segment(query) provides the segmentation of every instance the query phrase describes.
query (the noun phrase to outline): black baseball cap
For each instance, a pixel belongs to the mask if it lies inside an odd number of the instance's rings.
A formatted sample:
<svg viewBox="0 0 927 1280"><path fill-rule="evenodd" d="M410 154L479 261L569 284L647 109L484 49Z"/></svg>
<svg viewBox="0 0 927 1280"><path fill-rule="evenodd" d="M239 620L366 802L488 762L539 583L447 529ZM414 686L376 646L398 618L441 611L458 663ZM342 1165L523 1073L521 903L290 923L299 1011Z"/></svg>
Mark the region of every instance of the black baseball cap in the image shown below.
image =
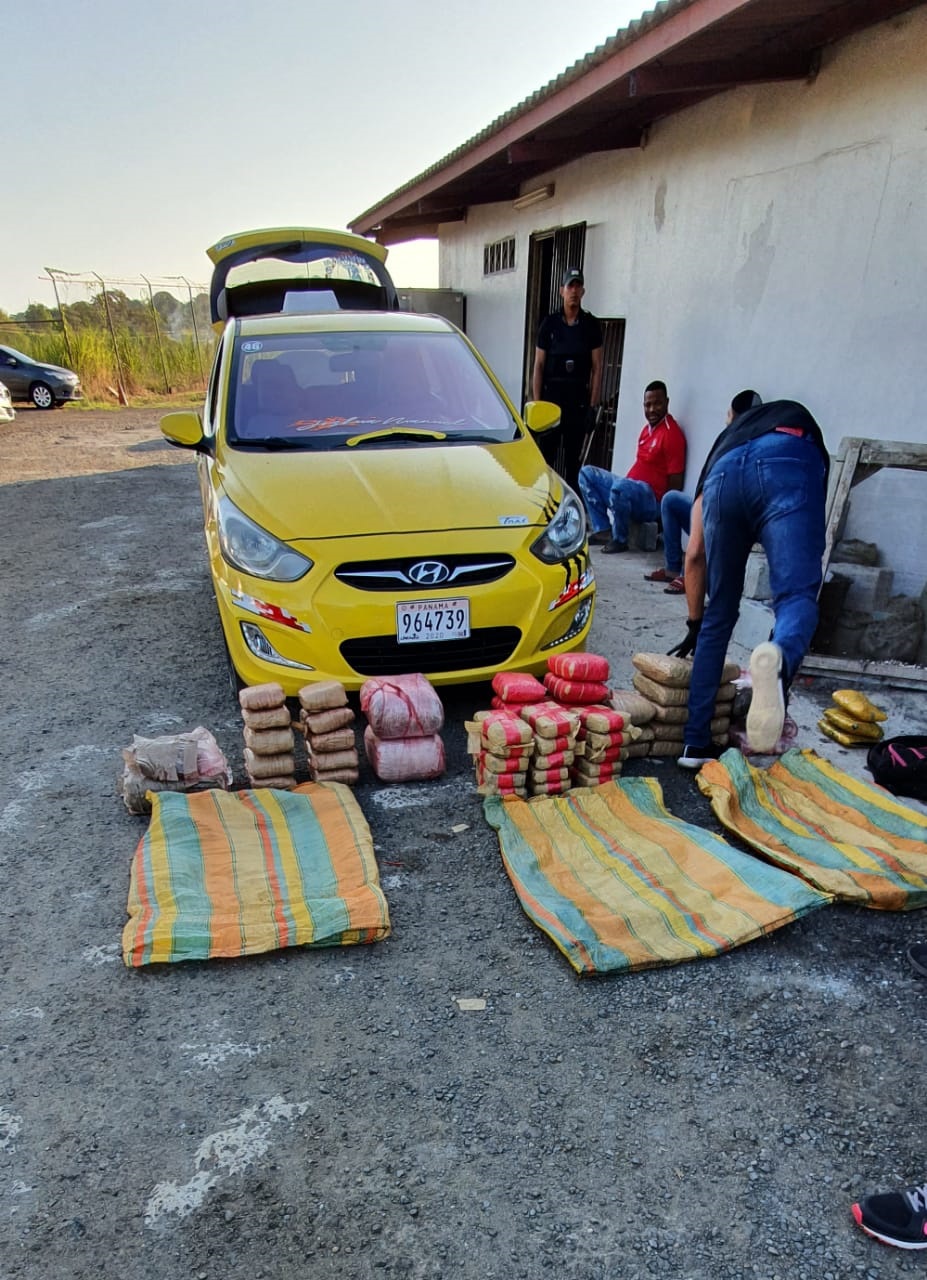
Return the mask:
<svg viewBox="0 0 927 1280"><path fill-rule="evenodd" d="M569 268L564 272L562 280L562 287L565 287L575 281L584 287L584 281L583 272L577 268Z"/></svg>
<svg viewBox="0 0 927 1280"><path fill-rule="evenodd" d="M762 405L762 400L758 393L751 389L745 389L734 396L731 403L731 408L736 416L752 408Z"/></svg>

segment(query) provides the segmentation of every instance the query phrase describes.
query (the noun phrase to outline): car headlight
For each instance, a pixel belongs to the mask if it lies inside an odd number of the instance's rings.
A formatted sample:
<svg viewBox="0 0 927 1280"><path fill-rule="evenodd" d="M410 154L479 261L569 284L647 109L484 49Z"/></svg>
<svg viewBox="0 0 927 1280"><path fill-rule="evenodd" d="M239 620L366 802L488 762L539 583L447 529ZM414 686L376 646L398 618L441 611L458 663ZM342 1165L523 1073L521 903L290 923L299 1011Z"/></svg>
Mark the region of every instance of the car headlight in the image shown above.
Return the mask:
<svg viewBox="0 0 927 1280"><path fill-rule="evenodd" d="M569 489L565 489L563 499L556 513L545 531L531 546L532 553L538 558L546 563L560 563L576 553L583 544L586 533L586 524L584 510L578 498Z"/></svg>
<svg viewBox="0 0 927 1280"><path fill-rule="evenodd" d="M302 577L314 563L276 538L242 513L227 496L222 496L217 503L218 535L223 556L229 564L252 576L280 581L294 581Z"/></svg>

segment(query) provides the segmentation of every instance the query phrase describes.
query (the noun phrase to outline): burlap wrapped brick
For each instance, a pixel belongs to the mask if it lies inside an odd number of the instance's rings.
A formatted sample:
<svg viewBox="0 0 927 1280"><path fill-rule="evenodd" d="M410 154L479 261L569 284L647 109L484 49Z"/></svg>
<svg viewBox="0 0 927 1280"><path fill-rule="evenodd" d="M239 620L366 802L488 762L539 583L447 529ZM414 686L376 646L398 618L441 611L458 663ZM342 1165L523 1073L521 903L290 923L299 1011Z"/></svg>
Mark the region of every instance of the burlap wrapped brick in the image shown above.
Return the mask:
<svg viewBox="0 0 927 1280"><path fill-rule="evenodd" d="M317 767L310 762L310 776L312 780L321 783L333 782L349 785L355 785L359 779L359 768L348 768L326 769Z"/></svg>
<svg viewBox="0 0 927 1280"><path fill-rule="evenodd" d="M293 731L289 727L263 730L256 730L246 725L244 731L244 739L245 745L258 755L276 755L292 752L294 745Z"/></svg>
<svg viewBox="0 0 927 1280"><path fill-rule="evenodd" d="M538 756L549 756L570 749L574 739L566 733L555 738L535 738L535 751Z"/></svg>
<svg viewBox="0 0 927 1280"><path fill-rule="evenodd" d="M529 788L559 782L565 782L569 780L570 774L569 768L563 767L555 769L541 769L533 768L529 770L528 777Z"/></svg>
<svg viewBox="0 0 927 1280"><path fill-rule="evenodd" d="M295 775L291 773L274 776L263 777L258 779L250 778L253 788L263 788L287 790L292 789L298 784Z"/></svg>
<svg viewBox="0 0 927 1280"><path fill-rule="evenodd" d="M353 723L355 719L355 713L351 707L346 706L315 712L309 712L304 709L300 711L300 722L307 737L328 733Z"/></svg>
<svg viewBox="0 0 927 1280"><path fill-rule="evenodd" d="M651 746L648 754L653 757L664 757L677 758L682 754L683 746L682 740L668 740L664 738L655 739Z"/></svg>
<svg viewBox="0 0 927 1280"><path fill-rule="evenodd" d="M612 690L611 701L612 707L635 725L642 726L648 724L654 717L654 703L636 691L624 690Z"/></svg>
<svg viewBox="0 0 927 1280"><path fill-rule="evenodd" d="M307 747L314 755L318 755L348 749L355 747L355 737L353 728L343 728L326 733L307 735Z"/></svg>
<svg viewBox="0 0 927 1280"><path fill-rule="evenodd" d="M480 726L479 731L484 744L490 748L532 743L534 735L530 725L518 715L503 711L478 711L474 717L474 722Z"/></svg>
<svg viewBox="0 0 927 1280"><path fill-rule="evenodd" d="M574 781L577 785L588 786L595 786L619 776L621 772L621 761L596 764L585 762L578 764L573 770Z"/></svg>
<svg viewBox="0 0 927 1280"><path fill-rule="evenodd" d="M295 758L292 752L273 755L259 755L246 746L244 752L244 762L247 773L253 779L274 778L295 773Z"/></svg>
<svg viewBox="0 0 927 1280"><path fill-rule="evenodd" d="M663 685L651 679L637 671L633 674L632 683L636 690L654 704L661 706L685 706L688 701L688 688L676 686Z"/></svg>
<svg viewBox="0 0 927 1280"><path fill-rule="evenodd" d="M308 711L315 712L347 705L347 695L344 685L337 681L326 681L304 686L298 691L298 697L301 707Z"/></svg>
<svg viewBox="0 0 927 1280"><path fill-rule="evenodd" d="M620 759L625 747L619 742L609 746L589 749L587 744L587 751L583 759L590 764L608 763Z"/></svg>
<svg viewBox="0 0 927 1280"><path fill-rule="evenodd" d="M632 655L632 664L643 676L660 684L672 687L688 688L692 665L690 661L667 655L642 652Z"/></svg>
<svg viewBox="0 0 927 1280"><path fill-rule="evenodd" d="M285 695L281 684L273 682L244 688L239 691L239 702L242 709L255 710L262 710L278 707L285 704Z"/></svg>
<svg viewBox="0 0 927 1280"><path fill-rule="evenodd" d="M328 752L310 756L310 766L325 770L358 768L359 758L356 748L351 748L333 752Z"/></svg>
<svg viewBox="0 0 927 1280"><path fill-rule="evenodd" d="M257 731L291 726L291 713L285 704L261 710L242 709L242 716L245 726Z"/></svg>
<svg viewBox="0 0 927 1280"><path fill-rule="evenodd" d="M673 723L683 725L688 718L688 705L681 705L665 706L656 704L654 718L652 723L656 726Z"/></svg>

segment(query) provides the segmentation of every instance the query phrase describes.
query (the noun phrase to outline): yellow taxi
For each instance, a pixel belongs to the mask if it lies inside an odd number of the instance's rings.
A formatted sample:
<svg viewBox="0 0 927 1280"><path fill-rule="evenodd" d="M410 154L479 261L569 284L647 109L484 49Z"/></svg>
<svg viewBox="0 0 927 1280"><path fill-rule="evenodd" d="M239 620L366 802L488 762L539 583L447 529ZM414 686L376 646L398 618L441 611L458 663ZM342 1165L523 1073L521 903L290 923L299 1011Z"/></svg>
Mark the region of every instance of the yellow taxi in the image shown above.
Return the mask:
<svg viewBox="0 0 927 1280"><path fill-rule="evenodd" d="M291 696L306 683L333 679L356 691L368 677L421 671L436 685L486 680L499 670L544 671L549 654L583 648L591 624L595 590L581 501L544 462L531 434L557 425L559 409L544 402L529 403L522 419L479 353L459 330L441 317L400 312L381 246L350 234L309 229L283 229L230 236L208 251L214 264L211 298L213 324L221 331L203 413L169 413L160 424L168 441L197 451L207 547L219 613L235 679L248 685L277 680Z"/></svg>

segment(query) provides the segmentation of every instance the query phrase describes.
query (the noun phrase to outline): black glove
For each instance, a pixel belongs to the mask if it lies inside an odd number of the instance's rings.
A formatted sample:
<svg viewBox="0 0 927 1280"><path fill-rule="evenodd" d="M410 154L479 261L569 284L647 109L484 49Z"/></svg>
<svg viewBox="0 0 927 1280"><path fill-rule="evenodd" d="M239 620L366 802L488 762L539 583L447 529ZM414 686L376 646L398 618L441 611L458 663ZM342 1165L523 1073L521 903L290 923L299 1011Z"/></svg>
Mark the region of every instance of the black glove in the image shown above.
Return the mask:
<svg viewBox="0 0 927 1280"><path fill-rule="evenodd" d="M686 658L694 652L702 623L702 619L687 619L687 633L685 639L677 646L668 651L668 656L676 656L680 658Z"/></svg>

